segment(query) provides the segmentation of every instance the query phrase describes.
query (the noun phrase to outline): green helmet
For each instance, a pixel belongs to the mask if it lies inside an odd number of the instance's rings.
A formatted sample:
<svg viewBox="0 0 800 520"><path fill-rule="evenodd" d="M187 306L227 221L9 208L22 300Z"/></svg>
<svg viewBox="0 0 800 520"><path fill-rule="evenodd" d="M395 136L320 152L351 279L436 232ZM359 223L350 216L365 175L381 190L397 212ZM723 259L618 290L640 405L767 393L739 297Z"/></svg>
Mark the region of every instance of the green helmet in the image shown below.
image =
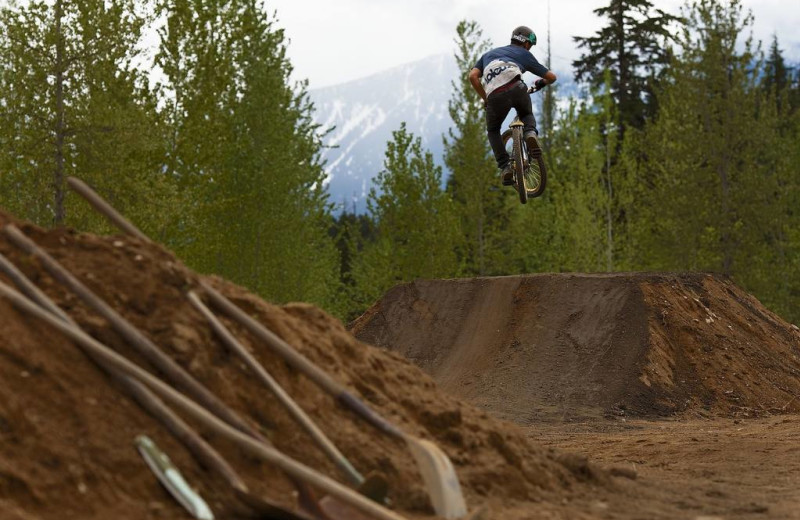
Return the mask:
<svg viewBox="0 0 800 520"><path fill-rule="evenodd" d="M525 26L518 26L512 33L511 40L516 42L525 43L529 43L532 45L536 45L537 41L536 35L529 27Z"/></svg>

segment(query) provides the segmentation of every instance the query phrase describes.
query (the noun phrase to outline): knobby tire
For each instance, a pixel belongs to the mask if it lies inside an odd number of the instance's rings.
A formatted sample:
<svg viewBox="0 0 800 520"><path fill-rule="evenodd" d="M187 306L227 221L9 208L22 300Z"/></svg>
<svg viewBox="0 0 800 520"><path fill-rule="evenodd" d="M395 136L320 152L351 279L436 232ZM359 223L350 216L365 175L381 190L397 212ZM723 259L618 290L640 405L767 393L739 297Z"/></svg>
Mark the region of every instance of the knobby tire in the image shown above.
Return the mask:
<svg viewBox="0 0 800 520"><path fill-rule="evenodd" d="M512 126L512 138L513 142L512 151L512 161L514 165L514 175L517 189L521 203L526 205L528 197L527 190L525 186L525 170L523 134L521 126Z"/></svg>
<svg viewBox="0 0 800 520"><path fill-rule="evenodd" d="M543 154L539 153L536 157L531 157L522 136L522 129L519 130L520 138L519 143L522 143L523 153L523 160L527 158L530 162L524 173L524 182L528 199L541 196L544 192L546 185L546 180L547 174ZM514 146L514 140L512 134L512 129L508 128L502 135L503 143L510 155L512 162L517 163L517 150ZM515 182L516 180L516 169L515 171ZM509 144L512 146L509 151Z"/></svg>

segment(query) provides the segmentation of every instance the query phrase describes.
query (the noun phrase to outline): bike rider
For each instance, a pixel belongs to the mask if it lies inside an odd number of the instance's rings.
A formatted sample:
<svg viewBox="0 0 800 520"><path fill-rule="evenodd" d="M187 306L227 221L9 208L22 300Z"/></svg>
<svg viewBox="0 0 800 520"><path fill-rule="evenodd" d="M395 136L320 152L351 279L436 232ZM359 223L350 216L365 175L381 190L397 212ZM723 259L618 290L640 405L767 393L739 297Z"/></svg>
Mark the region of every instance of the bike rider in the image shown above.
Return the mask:
<svg viewBox="0 0 800 520"><path fill-rule="evenodd" d="M520 26L513 30L510 45L493 49L482 55L469 73L469 82L483 100L486 111L486 123L488 139L503 177L503 185L514 185L513 173L510 167L510 159L501 138L501 126L512 107L515 109L524 126L524 135L529 151L533 153L541 149L536 128L536 121L532 111L532 103L525 84L520 77L526 71L541 77L534 84L538 89L556 81L556 75L538 61L530 52L531 47L535 45L537 40L535 33L527 26Z"/></svg>

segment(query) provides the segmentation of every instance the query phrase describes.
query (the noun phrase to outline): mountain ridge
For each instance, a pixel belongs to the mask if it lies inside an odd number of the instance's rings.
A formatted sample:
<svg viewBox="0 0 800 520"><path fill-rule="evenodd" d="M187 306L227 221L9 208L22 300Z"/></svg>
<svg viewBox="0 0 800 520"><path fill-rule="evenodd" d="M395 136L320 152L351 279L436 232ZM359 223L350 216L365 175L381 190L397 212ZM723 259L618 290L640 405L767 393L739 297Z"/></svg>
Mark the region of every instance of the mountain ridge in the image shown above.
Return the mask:
<svg viewBox="0 0 800 520"><path fill-rule="evenodd" d="M392 132L400 128L401 123L405 122L408 131L421 139L424 148L432 153L438 165L442 165L443 146L442 137L451 122L447 108L451 90L451 82L457 75L456 62L445 53L402 65L354 81L309 91L315 107L315 121L327 135L322 153L331 200L335 203L356 205L367 196L372 179L382 170L386 145L392 138Z"/></svg>

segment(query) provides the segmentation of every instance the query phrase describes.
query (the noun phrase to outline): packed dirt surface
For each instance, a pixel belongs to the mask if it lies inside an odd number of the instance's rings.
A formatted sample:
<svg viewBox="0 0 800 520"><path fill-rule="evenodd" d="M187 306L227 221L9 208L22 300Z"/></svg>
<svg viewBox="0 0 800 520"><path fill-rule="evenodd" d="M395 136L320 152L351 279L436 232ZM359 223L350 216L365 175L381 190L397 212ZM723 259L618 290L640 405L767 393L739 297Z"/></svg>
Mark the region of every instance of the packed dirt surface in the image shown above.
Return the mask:
<svg viewBox="0 0 800 520"><path fill-rule="evenodd" d="M350 327L357 339L403 354L433 376L441 388L501 417L526 425L555 420L572 421L614 416L654 417L688 413L697 416L752 417L767 414L800 412L800 330L776 316L730 281L706 274L556 274L453 280L423 280L395 287Z"/></svg>
<svg viewBox="0 0 800 520"><path fill-rule="evenodd" d="M592 499L573 506L598 512L602 518L626 520L631 519L751 520L764 519L800 519L800 415L783 415L753 419L709 419L633 420L603 420L580 423L545 423L528 428L530 436L535 442L584 457L617 473L626 472L637 477L635 481L617 483L613 492L598 488Z"/></svg>
<svg viewBox="0 0 800 520"><path fill-rule="evenodd" d="M349 327L357 338L407 356L434 377L442 389L496 415L525 426L532 442L563 452L562 460L589 461L617 477L611 486L596 486L589 495L574 494L563 503L592 517L625 520L646 519L730 520L737 519L800 519L800 349L800 330L772 313L729 280L706 274L556 274L457 280L423 280L395 287Z"/></svg>

